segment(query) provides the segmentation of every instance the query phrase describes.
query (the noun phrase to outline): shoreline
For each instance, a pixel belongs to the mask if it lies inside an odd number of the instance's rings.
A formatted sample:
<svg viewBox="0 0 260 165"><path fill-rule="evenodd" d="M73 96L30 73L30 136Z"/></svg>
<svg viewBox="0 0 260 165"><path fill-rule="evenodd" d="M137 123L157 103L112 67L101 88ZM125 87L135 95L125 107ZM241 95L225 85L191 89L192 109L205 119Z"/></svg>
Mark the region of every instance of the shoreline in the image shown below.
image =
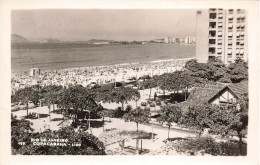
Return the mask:
<svg viewBox="0 0 260 165"><path fill-rule="evenodd" d="M155 64L164 63L180 61L186 61L197 58L195 57L188 57L190 58L185 57L183 58L175 58L165 59L159 60L161 59L150 61L144 62L140 62L122 63L111 64L95 65L84 66L76 67L68 67L50 68L51 69L47 68L48 69L43 68L39 68L40 70L45 72L58 71L73 70L93 68L97 68L114 67L131 66L147 64ZM29 72L29 70L27 71L17 71L13 72L12 70L12 75L17 75L27 73ZM38 67L34 67L32 68L36 68Z"/></svg>

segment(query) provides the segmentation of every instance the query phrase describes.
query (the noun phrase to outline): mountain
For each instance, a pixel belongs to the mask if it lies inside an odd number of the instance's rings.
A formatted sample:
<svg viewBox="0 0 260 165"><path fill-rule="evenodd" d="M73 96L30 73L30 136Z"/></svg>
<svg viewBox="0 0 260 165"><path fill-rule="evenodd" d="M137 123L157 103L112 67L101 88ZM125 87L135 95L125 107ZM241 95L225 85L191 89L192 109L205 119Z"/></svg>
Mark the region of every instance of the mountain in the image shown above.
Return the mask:
<svg viewBox="0 0 260 165"><path fill-rule="evenodd" d="M16 34L12 34L11 37L11 42L28 42L30 41L25 38L21 36Z"/></svg>

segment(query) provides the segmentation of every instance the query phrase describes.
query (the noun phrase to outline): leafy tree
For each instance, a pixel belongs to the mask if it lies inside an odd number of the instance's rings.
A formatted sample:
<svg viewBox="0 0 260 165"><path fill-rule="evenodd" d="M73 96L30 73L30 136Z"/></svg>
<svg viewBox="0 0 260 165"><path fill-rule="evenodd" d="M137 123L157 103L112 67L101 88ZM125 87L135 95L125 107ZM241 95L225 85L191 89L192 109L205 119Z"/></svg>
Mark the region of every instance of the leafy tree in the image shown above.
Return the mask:
<svg viewBox="0 0 260 165"><path fill-rule="evenodd" d="M233 83L237 83L243 80L248 79L248 64L241 59L242 58L237 58L235 61L235 63L231 63L228 67L227 69L227 73L229 74L230 79Z"/></svg>
<svg viewBox="0 0 260 165"><path fill-rule="evenodd" d="M247 97L244 98L239 100L238 102L231 105L228 105L224 108L221 107L217 105L203 104L197 105L193 107L192 106L183 118L182 117L181 123L185 126L191 128L193 128L199 131L199 135L203 132L205 128L209 128L211 133L217 134L222 136L231 135L238 136L239 138L240 153L242 154L242 138L247 134L248 118L248 101ZM239 103L239 110L237 107Z"/></svg>
<svg viewBox="0 0 260 165"><path fill-rule="evenodd" d="M53 105L53 110L55 110L54 104L57 104L59 100L59 97L62 91L62 86L52 85L48 86L46 86L42 88L40 92L43 96L45 103L47 103L49 105Z"/></svg>
<svg viewBox="0 0 260 165"><path fill-rule="evenodd" d="M156 87L157 85L156 81L153 79L149 79L145 81L144 81L140 84L141 86L142 87L146 89L150 88L148 89L150 89L149 97L149 101L151 97L152 88Z"/></svg>
<svg viewBox="0 0 260 165"><path fill-rule="evenodd" d="M14 120L12 122L12 154L33 155L105 155L105 148L103 143L96 137L92 135L85 132L75 132L73 128L69 127L63 128L57 131L47 130L41 133L37 133L25 131L21 130L30 130L28 121ZM38 145L33 145L32 139L67 139L68 141L65 146L60 146ZM74 143L80 143L81 145L79 146L67 145ZM17 143L21 141L26 143L24 145L20 145Z"/></svg>
<svg viewBox="0 0 260 165"><path fill-rule="evenodd" d="M13 97L11 98L13 99L12 102L21 102L25 104L26 104L27 114L27 118L28 116L28 107L29 101L32 101L34 104L36 106L39 100L39 95L38 91L37 91L31 87L25 87L27 88L20 89L16 92L15 93Z"/></svg>
<svg viewBox="0 0 260 165"><path fill-rule="evenodd" d="M114 88L109 92L111 93L110 96L111 96L109 101L112 102L121 103L122 106L122 110L124 110L124 104L128 102L128 101L135 100L139 99L140 97L140 92L139 94L138 90L130 88L131 87L124 88L126 87L121 87L119 88Z"/></svg>
<svg viewBox="0 0 260 165"><path fill-rule="evenodd" d="M167 90L167 84L169 81L169 74L168 73L164 73L164 74L157 76L154 77L154 79L161 90L163 90L164 95L165 97L165 90Z"/></svg>
<svg viewBox="0 0 260 165"><path fill-rule="evenodd" d="M132 121L136 123L137 127L137 133L138 131L138 124L141 123L148 123L149 121L150 113L150 109L146 108L144 109L140 109L142 108L138 107L135 109L131 109L128 113L124 114L123 118L124 118L125 121ZM136 152L139 153L139 138L137 138L136 141Z"/></svg>
<svg viewBox="0 0 260 165"><path fill-rule="evenodd" d="M210 117L210 120L212 120L212 125L210 125L211 132L215 134L219 134L224 136L227 135L234 135L239 137L239 146L241 156L242 154L242 138L247 134L248 120L248 102L247 98L243 98L245 99L240 100L232 105L224 109L219 107L215 107L213 112Z"/></svg>
<svg viewBox="0 0 260 165"><path fill-rule="evenodd" d="M29 138L29 133L33 131L32 126L31 128L32 123L24 119L20 120L15 119L17 118L12 117L11 120L11 141L12 153L14 153L17 151L15 150L20 150L22 146L18 144L20 143L18 142L22 142Z"/></svg>
<svg viewBox="0 0 260 165"><path fill-rule="evenodd" d="M213 109L210 104L198 104L193 107L189 107L189 109L187 113L183 116L181 120L181 124L185 126L185 127L192 128L199 132L199 136L200 136L202 132L203 132L205 128L209 128L213 123L213 122L214 121L210 120L210 116L213 112Z"/></svg>
<svg viewBox="0 0 260 165"><path fill-rule="evenodd" d="M178 122L181 117L181 113L180 109L176 106L172 105L165 105L167 106L162 106L161 109L162 113L161 111L161 116L156 119L161 122L166 122L168 127L168 137L169 139L170 127L171 129L171 124L174 122L178 123Z"/></svg>
<svg viewBox="0 0 260 165"><path fill-rule="evenodd" d="M123 118L124 118L125 121L132 121L136 123L137 125L137 133L138 131L138 124L141 123L148 123L149 121L150 112L149 109L145 108L147 109L142 109L139 107L135 108L137 109L131 109L128 113L124 114Z"/></svg>
<svg viewBox="0 0 260 165"><path fill-rule="evenodd" d="M58 105L68 111L72 107L75 112L75 121L79 120L78 119L78 112L80 109L82 113L83 110L89 109L92 111L96 110L95 107L97 107L97 104L94 99L95 99L95 94L90 90L80 85L75 85L77 86L71 86L63 91L59 99L59 101ZM90 113L93 114L95 113Z"/></svg>

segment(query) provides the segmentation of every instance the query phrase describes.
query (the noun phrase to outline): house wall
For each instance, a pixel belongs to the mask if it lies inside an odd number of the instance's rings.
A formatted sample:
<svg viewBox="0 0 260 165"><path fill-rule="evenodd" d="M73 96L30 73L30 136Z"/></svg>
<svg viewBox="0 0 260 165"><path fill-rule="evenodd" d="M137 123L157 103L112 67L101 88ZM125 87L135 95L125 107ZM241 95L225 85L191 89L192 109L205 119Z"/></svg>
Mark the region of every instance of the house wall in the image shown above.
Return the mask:
<svg viewBox="0 0 260 165"><path fill-rule="evenodd" d="M217 97L212 101L211 100L211 104L213 104L220 105L221 101L222 103L224 102L229 103L227 102L231 103L233 102L235 103L237 101L236 98L230 91L227 90L225 91Z"/></svg>

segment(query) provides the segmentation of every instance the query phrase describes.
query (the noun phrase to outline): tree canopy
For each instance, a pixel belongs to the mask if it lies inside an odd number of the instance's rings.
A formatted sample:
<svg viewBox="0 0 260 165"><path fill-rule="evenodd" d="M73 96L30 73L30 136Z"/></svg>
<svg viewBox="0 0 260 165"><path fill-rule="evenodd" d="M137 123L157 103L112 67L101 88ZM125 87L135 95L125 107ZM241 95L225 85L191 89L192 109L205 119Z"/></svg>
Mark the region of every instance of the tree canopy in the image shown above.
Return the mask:
<svg viewBox="0 0 260 165"><path fill-rule="evenodd" d="M105 148L102 142L96 137L90 134L83 132L75 132L73 128L69 127L63 128L57 131L47 130L41 133L35 133L31 131L30 122L25 120L12 119L11 129L12 139L12 154L33 155L105 155ZM34 145L32 139L46 139L47 141L53 139L67 139L66 145L61 146L55 145L57 146L45 145ZM77 146L73 145L74 143L81 144ZM24 145L18 143L20 142L24 142Z"/></svg>
<svg viewBox="0 0 260 165"><path fill-rule="evenodd" d="M36 107L36 104L37 106L40 97L38 91L31 87L26 87L22 89L20 89L16 92L15 92L14 96L13 96L11 101L14 102L20 102L26 104L27 110L27 117L28 115L28 107L29 101L32 101Z"/></svg>
<svg viewBox="0 0 260 165"><path fill-rule="evenodd" d="M180 118L181 118L181 109L180 111L179 107L172 105L166 105L161 107L161 111L160 115L162 115L156 119L160 122L166 122L166 123L168 127L168 137L169 139L169 134L171 126L172 123L174 122L178 123Z"/></svg>
<svg viewBox="0 0 260 165"><path fill-rule="evenodd" d="M141 123L148 123L149 121L150 114L150 110L147 108L142 109L142 108L138 106L136 109L131 109L128 113L124 114L124 116L123 117L125 121L132 121L136 123L137 125L137 132L138 130L138 124Z"/></svg>

